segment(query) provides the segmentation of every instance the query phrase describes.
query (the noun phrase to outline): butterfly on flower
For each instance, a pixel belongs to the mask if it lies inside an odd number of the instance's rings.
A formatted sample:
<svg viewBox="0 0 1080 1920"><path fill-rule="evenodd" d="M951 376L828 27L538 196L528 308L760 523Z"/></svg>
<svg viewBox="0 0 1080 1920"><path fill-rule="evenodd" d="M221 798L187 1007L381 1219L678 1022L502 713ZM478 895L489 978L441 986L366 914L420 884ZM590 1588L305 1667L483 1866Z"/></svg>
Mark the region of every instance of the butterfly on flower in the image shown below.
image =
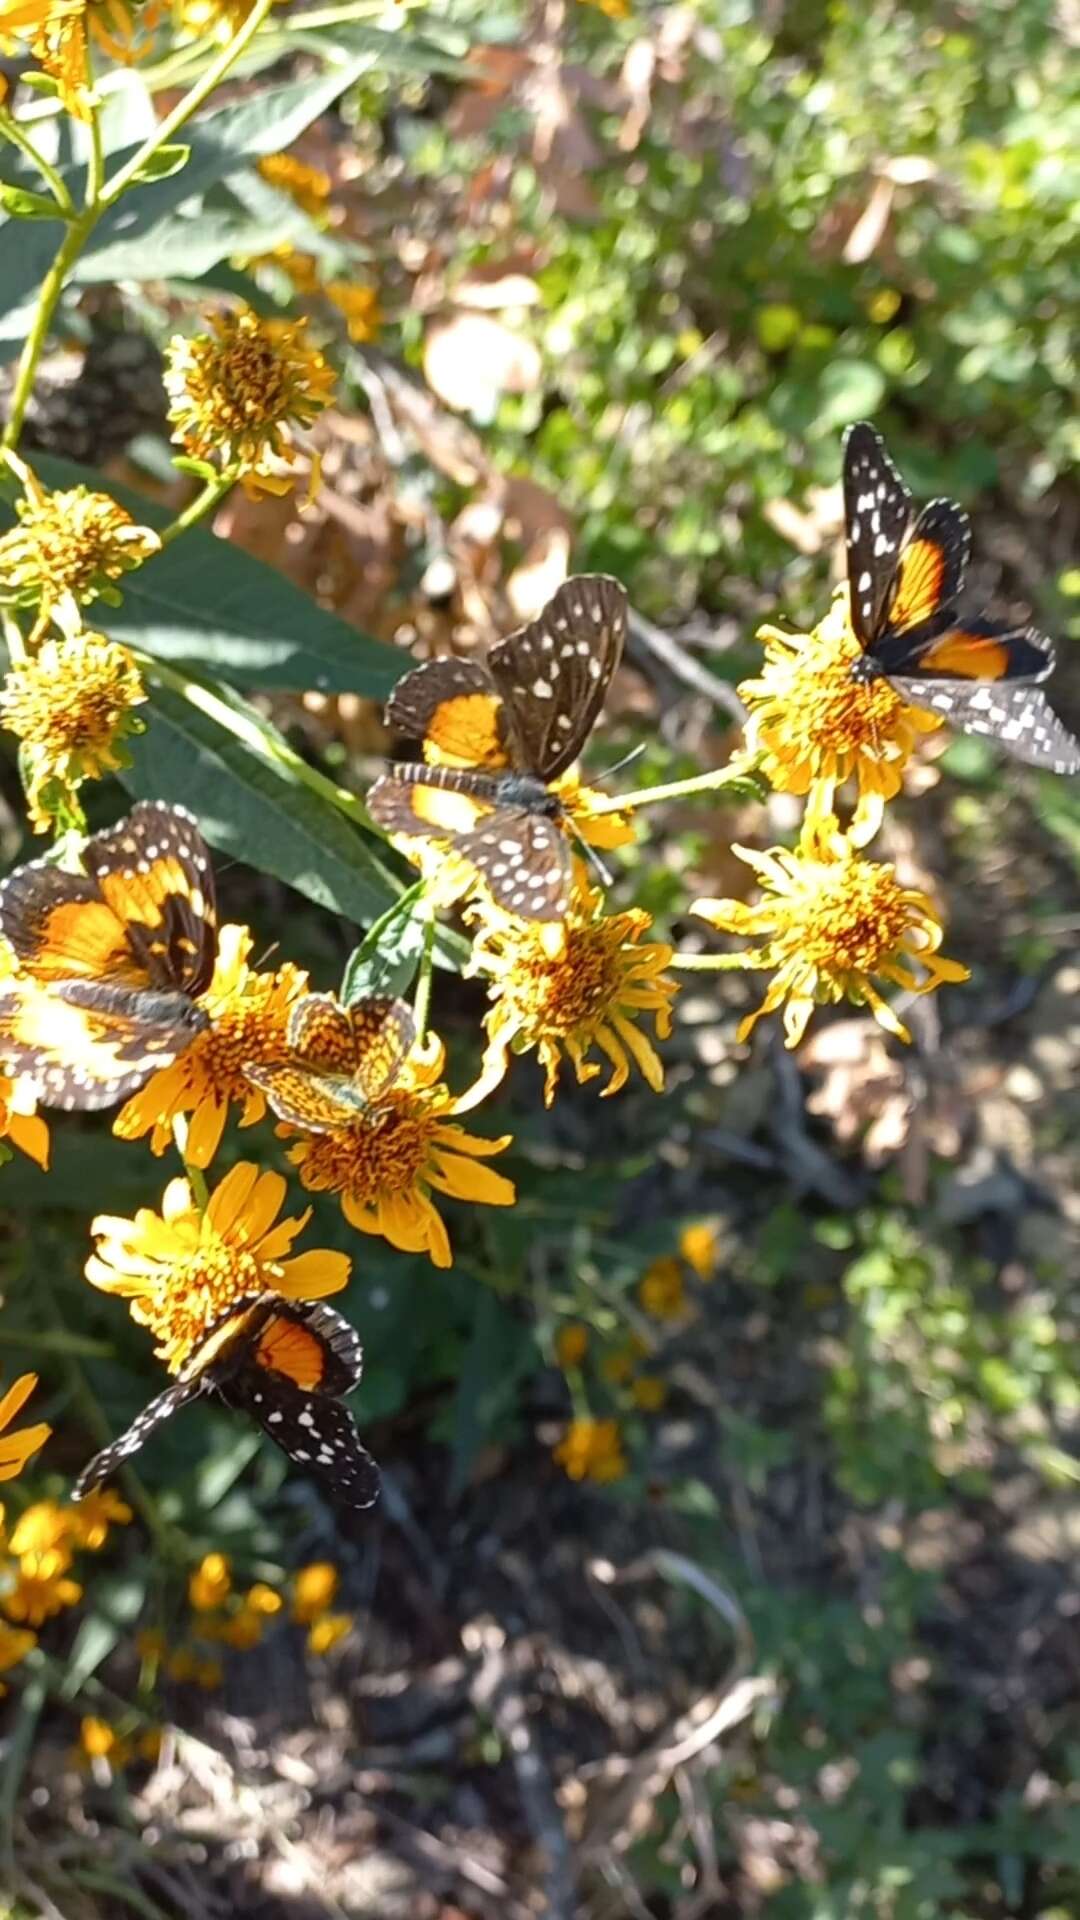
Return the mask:
<svg viewBox="0 0 1080 1920"><path fill-rule="evenodd" d="M287 1456L324 1483L327 1494L341 1505L361 1509L372 1506L379 1492L379 1469L361 1443L352 1416L340 1401L361 1382L362 1348L356 1332L342 1315L320 1302L291 1301L273 1292L242 1296L211 1329L170 1386L150 1402L125 1433L91 1459L73 1488L72 1498L77 1502L112 1475L119 1463L135 1453L167 1418L199 1396L213 1394L227 1406L250 1416Z"/></svg>
<svg viewBox="0 0 1080 1920"><path fill-rule="evenodd" d="M245 1076L261 1088L277 1117L308 1132L330 1132L377 1110L379 1100L396 1081L416 1038L415 1020L408 1004L394 997L372 996L345 1007L330 994L308 994L296 1002L290 1012L285 1036L290 1056L282 1061L245 1065Z"/></svg>
<svg viewBox="0 0 1080 1920"><path fill-rule="evenodd" d="M397 763L371 787L367 802L374 820L390 833L446 841L478 870L497 904L522 918L543 921L562 919L569 905L572 871L564 804L552 785L579 755L595 723L622 654L627 624L626 594L618 582L604 575L581 575L566 580L536 619L494 645L484 662L446 658L429 661L402 677L385 710L388 726L423 743L424 763Z"/></svg>
<svg viewBox="0 0 1080 1920"><path fill-rule="evenodd" d="M964 731L990 736L1018 759L1063 773L1080 771L1080 743L1069 734L1050 707L1039 685L1053 671L1052 643L1035 630L963 615L957 609L971 550L970 523L961 506L945 498L934 499L916 515L913 500L874 428L862 421L849 428L844 445L843 483L852 628L863 651L851 670L856 681L885 676L903 700L939 714Z"/></svg>
<svg viewBox="0 0 1080 1920"><path fill-rule="evenodd" d="M178 1058L208 1021L196 1002L212 979L217 948L215 892L210 855L193 817L183 808L143 801L118 826L90 837L82 851L84 873L71 873L42 860L19 867L0 886L0 934L16 956L18 971L0 982L0 1068L34 1083L42 1104L69 1109L106 1108L140 1088L154 1071Z"/></svg>

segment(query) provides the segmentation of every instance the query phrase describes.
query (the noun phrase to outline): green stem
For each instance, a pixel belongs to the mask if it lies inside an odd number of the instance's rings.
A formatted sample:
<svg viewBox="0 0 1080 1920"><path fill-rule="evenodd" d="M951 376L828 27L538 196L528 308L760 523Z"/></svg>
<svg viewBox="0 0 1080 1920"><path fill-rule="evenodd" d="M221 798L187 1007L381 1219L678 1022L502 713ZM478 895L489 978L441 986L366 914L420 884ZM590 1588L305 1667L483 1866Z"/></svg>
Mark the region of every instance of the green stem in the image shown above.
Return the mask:
<svg viewBox="0 0 1080 1920"><path fill-rule="evenodd" d="M195 1204L201 1213L205 1213L209 1204L209 1190L203 1171L191 1164L187 1156L187 1150L189 1131L189 1123L185 1115L176 1114L172 1123L174 1141L184 1166L185 1173Z"/></svg>
<svg viewBox="0 0 1080 1920"><path fill-rule="evenodd" d="M201 492L195 496L189 504L160 534L162 548L168 546L174 539L207 516L234 486L239 470L230 468L227 472L206 481Z"/></svg>
<svg viewBox="0 0 1080 1920"><path fill-rule="evenodd" d="M57 305L69 272L100 216L100 207L88 206L68 224L63 239L52 264L42 284L34 319L19 361L8 421L0 445L12 448L17 447L39 360L46 341Z"/></svg>
<svg viewBox="0 0 1080 1920"><path fill-rule="evenodd" d="M235 61L252 39L273 5L275 0L256 0L243 25L206 70L131 158L104 187L101 198L102 207L111 206L133 182L159 148L169 142L173 136L198 109L225 76Z"/></svg>
<svg viewBox="0 0 1080 1920"><path fill-rule="evenodd" d="M97 208L100 202L104 178L104 157L102 136L99 113L94 109L91 116L90 131L90 153L87 172L87 182L85 200L87 208Z"/></svg>
<svg viewBox="0 0 1080 1920"><path fill-rule="evenodd" d="M754 779L756 762L752 760L736 760L720 768L671 783L640 789L627 795L611 795L590 803L587 814L581 816L586 824L589 817L635 810L642 807L728 787L735 788L742 786L756 793Z"/></svg>
<svg viewBox="0 0 1080 1920"><path fill-rule="evenodd" d="M433 948L435 928L435 915L425 903L425 920L424 941L420 962L414 1002L414 1012L417 1040L422 1043L426 1034L430 1008L433 972Z"/></svg>
<svg viewBox="0 0 1080 1920"><path fill-rule="evenodd" d="M75 207L67 186L59 172L45 159L23 128L9 113L0 111L0 138L6 139L29 159L46 181L64 214L72 218L75 214Z"/></svg>

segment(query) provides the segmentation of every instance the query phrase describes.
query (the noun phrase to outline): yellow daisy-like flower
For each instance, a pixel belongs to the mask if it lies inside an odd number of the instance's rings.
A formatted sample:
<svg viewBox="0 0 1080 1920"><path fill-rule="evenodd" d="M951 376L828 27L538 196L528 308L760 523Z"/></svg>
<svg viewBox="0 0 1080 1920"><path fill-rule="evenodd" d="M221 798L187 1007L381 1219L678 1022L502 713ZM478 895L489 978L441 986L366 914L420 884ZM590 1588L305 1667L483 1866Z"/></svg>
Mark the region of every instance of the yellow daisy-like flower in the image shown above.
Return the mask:
<svg viewBox="0 0 1080 1920"><path fill-rule="evenodd" d="M314 1562L298 1570L293 1584L292 1617L297 1623L309 1624L331 1606L336 1596L339 1583L339 1572L331 1562Z"/></svg>
<svg viewBox="0 0 1080 1920"><path fill-rule="evenodd" d="M36 1095L32 1083L24 1079L12 1079L0 1073L0 1141L8 1140L44 1170L48 1167L50 1145L47 1124L36 1112ZM0 959L0 979L8 974Z"/></svg>
<svg viewBox="0 0 1080 1920"><path fill-rule="evenodd" d="M761 1005L743 1020L737 1032L740 1041L747 1037L760 1017L784 1005L785 1044L791 1049L801 1041L815 1006L847 1000L858 1006L869 1006L880 1025L906 1042L911 1036L873 986L875 977L920 994L969 978L969 969L937 954L944 933L929 895L901 884L891 863L874 863L861 858L848 837L836 834L812 839L795 851L774 849L761 853L735 846L732 850L756 871L764 888L762 900L753 906L734 900L700 900L690 910L721 931L761 939L761 947L740 957L738 965L775 974Z"/></svg>
<svg viewBox="0 0 1080 1920"><path fill-rule="evenodd" d="M77 1604L82 1596L82 1587L67 1575L71 1557L64 1548L58 1547L42 1552L29 1552L20 1557L14 1586L0 1598L0 1607L11 1621L36 1628L65 1608Z"/></svg>
<svg viewBox="0 0 1080 1920"><path fill-rule="evenodd" d="M122 741L142 724L131 710L148 698L135 661L127 649L97 633L83 632L45 640L34 655L10 669L0 689L0 722L22 741L29 817L36 832L48 831L54 815L68 809L77 815L76 789L85 780L99 778L127 764Z"/></svg>
<svg viewBox="0 0 1080 1920"><path fill-rule="evenodd" d="M97 1288L130 1299L132 1320L149 1328L157 1342L156 1354L175 1374L221 1315L243 1296L272 1289L291 1299L316 1299L338 1291L348 1283L351 1262L346 1254L322 1249L291 1256L291 1246L311 1215L276 1221L287 1190L283 1176L242 1162L233 1167L213 1192L204 1213L195 1205L188 1180L178 1177L165 1188L161 1214L140 1208L133 1219L101 1215L90 1226L99 1245L86 1263L86 1276Z"/></svg>
<svg viewBox="0 0 1080 1920"><path fill-rule="evenodd" d="M86 0L3 0L0 10L0 46L9 52L18 51L18 43L23 42L43 70L55 83L58 97L65 110L75 118L85 121L90 120L92 95L89 83Z"/></svg>
<svg viewBox="0 0 1080 1920"><path fill-rule="evenodd" d="M577 834L586 844L599 850L612 850L635 843L636 833L632 818L624 812L595 812L598 802L606 801L606 797L600 790L584 784L577 773L571 769L552 783L550 789L559 799Z"/></svg>
<svg viewBox="0 0 1080 1920"><path fill-rule="evenodd" d="M713 1277L719 1264L721 1246L718 1224L710 1219L689 1223L681 1232L679 1238L679 1252L701 1282L709 1282Z"/></svg>
<svg viewBox="0 0 1080 1920"><path fill-rule="evenodd" d="M217 456L224 467L238 469L248 493L286 493L292 481L274 472L274 462L292 462L292 428L308 426L329 403L336 376L320 352L305 342L306 321L265 320L248 308L210 316L210 331L189 337L175 335L166 352L164 382L171 401L169 418L174 424L173 440L181 442L189 455L206 460Z"/></svg>
<svg viewBox="0 0 1080 1920"><path fill-rule="evenodd" d="M198 1003L210 1020L177 1062L159 1071L120 1109L112 1131L123 1139L137 1139L151 1131L151 1149L160 1156L171 1143L176 1116L190 1115L185 1155L189 1164L202 1169L210 1165L220 1143L230 1103L240 1105L240 1127L254 1125L266 1112L265 1095L244 1076L243 1065L282 1058L287 1052L286 1026L291 1005L307 989L308 975L288 962L275 971L260 972L247 965L254 940L246 927L228 923L220 929L214 976Z"/></svg>
<svg viewBox="0 0 1080 1920"><path fill-rule="evenodd" d="M328 173L303 161L293 154L285 152L266 156L258 162L258 171L269 184L290 196L298 206L312 218L316 218L324 212L332 190L332 182Z"/></svg>
<svg viewBox="0 0 1080 1920"><path fill-rule="evenodd" d="M87 1494L77 1506L67 1509L69 1536L77 1546L93 1551L101 1549L106 1543L110 1526L128 1524L133 1517L132 1509L112 1488L104 1487Z"/></svg>
<svg viewBox="0 0 1080 1920"><path fill-rule="evenodd" d="M850 778L857 783L857 802L849 833L857 845L865 844L879 828L885 804L900 791L904 767L920 738L941 726L941 716L907 705L884 677L862 683L852 678L851 667L862 651L850 625L848 588L840 587L826 616L811 633L787 633L770 625L760 628L758 637L765 643L766 661L760 676L741 683L738 690L749 711L746 732L747 746L775 790L810 796L809 816L820 823L833 814L836 788Z"/></svg>
<svg viewBox="0 0 1080 1920"><path fill-rule="evenodd" d="M82 486L57 492L45 489L21 459L9 452L5 457L23 486L24 494L15 507L18 525L0 538L0 595L8 605L37 607L37 633L53 621L70 637L81 628L80 608L101 597L116 605L120 597L113 582L160 550L160 537L152 529L137 524L129 513L109 495Z"/></svg>
<svg viewBox="0 0 1080 1920"><path fill-rule="evenodd" d="M33 1503L21 1514L11 1534L8 1544L10 1552L17 1556L32 1552L40 1553L67 1546L71 1538L69 1510L53 1499Z"/></svg>
<svg viewBox="0 0 1080 1920"><path fill-rule="evenodd" d="M95 1716L84 1716L80 1722L79 1746L82 1755L87 1761L104 1760L114 1767L124 1766L131 1757L130 1743L109 1723Z"/></svg>
<svg viewBox="0 0 1080 1920"><path fill-rule="evenodd" d="M677 1320L685 1310L685 1287L683 1273L678 1261L672 1256L662 1256L653 1262L642 1277L638 1289L640 1303L645 1312L660 1320Z"/></svg>
<svg viewBox="0 0 1080 1920"><path fill-rule="evenodd" d="M314 1656L319 1657L324 1655L352 1630L355 1616L348 1614L327 1614L323 1615L312 1624L307 1635L307 1649Z"/></svg>
<svg viewBox="0 0 1080 1920"><path fill-rule="evenodd" d="M589 1479L600 1484L609 1483L625 1477L628 1464L622 1449L619 1422L613 1419L596 1420L590 1417L579 1417L571 1421L564 1437L553 1451L553 1457L571 1479L578 1481Z"/></svg>
<svg viewBox="0 0 1080 1920"><path fill-rule="evenodd" d="M211 1612L222 1606L231 1592L231 1566L228 1556L216 1551L207 1554L189 1578L188 1587L188 1600L192 1609L198 1612Z"/></svg>
<svg viewBox="0 0 1080 1920"><path fill-rule="evenodd" d="M232 40L244 24L251 10L253 0L175 0L174 15L177 26L193 38L210 39L223 46Z"/></svg>
<svg viewBox="0 0 1080 1920"><path fill-rule="evenodd" d="M486 977L492 1004L484 1022L488 1039L479 1080L466 1099L475 1105L505 1073L509 1050L519 1054L535 1049L545 1072L544 1102L549 1107L555 1098L562 1056L568 1057L581 1084L602 1074L601 1064L586 1057L597 1047L613 1068L602 1098L622 1089L634 1064L654 1092L663 1090L663 1064L637 1021L651 1017L657 1038L666 1040L671 1030L671 1000L679 985L663 975L673 955L667 944L643 941L652 918L639 908L607 916L599 893L579 881L566 920L555 923L524 921L490 906L477 910L480 924L468 970Z"/></svg>
<svg viewBox="0 0 1080 1920"><path fill-rule="evenodd" d="M380 329L382 316L377 288L370 285L337 280L328 283L325 291L328 299L346 320L348 335L353 342L361 344L376 339Z"/></svg>
<svg viewBox="0 0 1080 1920"><path fill-rule="evenodd" d="M442 1082L446 1050L433 1036L430 1048L415 1048L396 1084L380 1097L378 1111L358 1116L339 1130L300 1137L288 1150L305 1189L339 1193L344 1217L361 1232L380 1235L405 1252L425 1252L437 1267L452 1265L447 1229L432 1199L431 1190L475 1204L506 1206L515 1204L515 1188L507 1178L476 1162L504 1151L512 1136L487 1139L472 1136L453 1121L459 1106ZM278 1130L286 1138L296 1131L283 1124Z"/></svg>
<svg viewBox="0 0 1080 1920"><path fill-rule="evenodd" d="M6 1672L21 1662L37 1643L37 1637L35 1633L26 1629L14 1627L0 1620L0 1672ZM0 1699L6 1694L7 1688L0 1683Z"/></svg>
<svg viewBox="0 0 1080 1920"><path fill-rule="evenodd" d="M37 1384L38 1376L33 1373L27 1373L17 1378L0 1400L0 1481L13 1479L23 1470L30 1456L38 1450L50 1436L51 1427L43 1421L11 1433L6 1430L29 1398Z"/></svg>

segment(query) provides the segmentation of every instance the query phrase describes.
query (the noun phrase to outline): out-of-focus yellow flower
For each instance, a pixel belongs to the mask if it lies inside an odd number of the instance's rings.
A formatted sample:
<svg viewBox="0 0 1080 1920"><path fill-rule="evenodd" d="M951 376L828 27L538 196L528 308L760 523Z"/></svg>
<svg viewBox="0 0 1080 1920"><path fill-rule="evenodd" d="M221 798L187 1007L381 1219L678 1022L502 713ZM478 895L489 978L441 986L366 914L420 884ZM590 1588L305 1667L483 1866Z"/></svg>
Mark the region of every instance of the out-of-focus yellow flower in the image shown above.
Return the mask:
<svg viewBox="0 0 1080 1920"><path fill-rule="evenodd" d="M160 537L152 529L137 524L129 512L107 494L81 486L56 492L44 488L31 470L16 454L4 456L25 490L14 506L18 524L0 539L0 596L8 605L34 607L38 610L35 637L52 621L68 636L78 633L82 625L80 608L101 596L114 605L120 598L113 582L160 550Z"/></svg>
<svg viewBox="0 0 1080 1920"><path fill-rule="evenodd" d="M152 1151L162 1155L172 1142L175 1117L190 1115L185 1154L188 1163L201 1169L210 1165L220 1143L230 1103L240 1106L239 1126L247 1128L266 1114L265 1094L244 1075L244 1064L278 1060L287 1054L286 1029L290 1007L308 988L307 974L286 961L278 970L261 972L248 965L254 939L246 927L229 923L220 929L214 976L198 1004L210 1020L177 1061L159 1071L119 1110L112 1129L120 1138L136 1139L151 1131Z"/></svg>
<svg viewBox="0 0 1080 1920"><path fill-rule="evenodd" d="M282 1594L265 1583L258 1582L251 1586L244 1597L243 1604L255 1612L271 1618L282 1610L284 1603Z"/></svg>
<svg viewBox="0 0 1080 1920"><path fill-rule="evenodd" d="M285 193L312 218L316 218L324 212L332 190L331 178L324 169L310 165L291 153L284 152L263 157L258 164L259 173L272 186Z"/></svg>
<svg viewBox="0 0 1080 1920"><path fill-rule="evenodd" d="M374 286L334 279L325 288L327 298L346 320L349 338L359 344L374 340L378 335L382 321L378 292Z"/></svg>
<svg viewBox="0 0 1080 1920"><path fill-rule="evenodd" d="M308 1624L328 1609L336 1598L339 1582L339 1572L331 1562L321 1561L309 1564L298 1571L294 1579L291 1615L295 1622Z"/></svg>
<svg viewBox="0 0 1080 1920"><path fill-rule="evenodd" d="M679 1253L703 1283L712 1279L718 1267L720 1255L720 1238L717 1222L704 1220L689 1224L681 1231L679 1239Z"/></svg>
<svg viewBox="0 0 1080 1920"><path fill-rule="evenodd" d="M53 816L63 809L77 810L76 791L83 781L102 777L127 764L123 741L142 724L132 710L148 698L136 662L126 647L90 631L44 640L33 655L9 669L0 689L0 722L22 741L29 817L36 832L49 831Z"/></svg>
<svg viewBox="0 0 1080 1920"><path fill-rule="evenodd" d="M208 333L173 337L166 352L165 386L172 403L169 412L176 439L190 456L205 460L217 458L224 469L237 471L250 495L287 492L292 480L275 471L274 462L291 463L295 457L292 444L295 427L307 427L329 403L336 376L320 352L305 341L306 321L265 320L250 309L211 315Z"/></svg>
<svg viewBox="0 0 1080 1920"><path fill-rule="evenodd" d="M111 1488L105 1487L86 1494L78 1505L67 1509L69 1534L74 1543L91 1551L97 1551L106 1544L110 1525L127 1525L133 1517L132 1508Z"/></svg>
<svg viewBox="0 0 1080 1920"><path fill-rule="evenodd" d="M133 1750L130 1741L108 1722L95 1716L85 1716L81 1719L79 1744L81 1755L88 1761L107 1761L110 1768L119 1769L127 1765L131 1758Z"/></svg>
<svg viewBox="0 0 1080 1920"><path fill-rule="evenodd" d="M340 1290L349 1281L350 1257L334 1250L314 1250L290 1256L291 1246L311 1215L277 1220L287 1189L283 1176L242 1161L233 1166L214 1191L204 1212L198 1209L186 1178L175 1178L165 1189L161 1215L141 1208L132 1219L102 1215L93 1220L91 1230L99 1244L85 1266L88 1280L104 1291L131 1299L132 1320L149 1328L157 1341L156 1354L176 1373L212 1327L232 1305L246 1295L271 1290L293 1299L315 1299Z"/></svg>
<svg viewBox="0 0 1080 1920"><path fill-rule="evenodd" d="M662 1256L651 1263L639 1283L638 1294L642 1308L654 1318L662 1320L674 1320L681 1316L685 1308L685 1288L683 1272L678 1260L672 1256Z"/></svg>
<svg viewBox="0 0 1080 1920"><path fill-rule="evenodd" d="M508 1052L523 1053L535 1048L545 1072L544 1104L554 1102L562 1056L568 1057L581 1084L602 1074L602 1065L586 1057L597 1048L613 1067L603 1098L621 1090L635 1065L654 1092L663 1089L663 1063L639 1022L652 1019L657 1037L665 1040L671 1032L671 999L679 987L663 973L673 957L669 945L642 941L651 926L651 916L639 909L611 915L603 913L600 893L579 882L565 921L552 923L523 920L488 905L476 905L472 916L480 920L469 968L488 979L491 1008L484 1020L488 1041L479 1079L467 1099L473 1105L498 1083L506 1069Z"/></svg>
<svg viewBox="0 0 1080 1920"><path fill-rule="evenodd" d="M747 748L759 758L760 769L776 790L809 795L808 820L823 823L833 815L837 787L851 777L857 784L857 802L850 829L856 844L865 844L879 828L885 804L901 790L903 769L919 738L942 725L941 716L906 704L884 676L863 683L852 678L851 667L863 651L850 626L848 589L841 587L823 621L810 633L787 633L769 625L758 630L767 652L761 676L741 683L738 690L749 711L746 733Z"/></svg>
<svg viewBox="0 0 1080 1920"><path fill-rule="evenodd" d="M350 1614L335 1614L327 1613L322 1615L310 1626L307 1638L307 1649L313 1656L323 1656L352 1630L355 1618Z"/></svg>
<svg viewBox="0 0 1080 1920"><path fill-rule="evenodd" d="M89 81L86 0L4 0L0 13L0 46L10 53L19 51L18 43L22 41L45 73L54 81L61 104L74 118L86 121L90 118L92 97Z"/></svg>
<svg viewBox="0 0 1080 1920"><path fill-rule="evenodd" d="M668 1393L667 1383L658 1376L641 1375L632 1383L631 1392L634 1403L639 1410L646 1412L656 1412L662 1409L666 1402Z"/></svg>
<svg viewBox="0 0 1080 1920"><path fill-rule="evenodd" d="M761 900L753 906L734 900L700 900L690 910L721 931L759 939L762 944L739 961L748 968L773 972L774 977L760 1006L740 1023L738 1039L745 1040L760 1017L782 1006L786 1046L799 1044L815 1006L847 1000L856 1006L869 1006L881 1026L907 1042L911 1036L872 984L875 978L919 995L970 977L968 969L937 954L944 930L927 893L902 886L891 863L873 863L860 857L847 836L818 836L795 851L733 849L758 875L764 888Z"/></svg>
<svg viewBox="0 0 1080 1920"><path fill-rule="evenodd" d="M0 1400L0 1481L12 1480L21 1472L30 1456L42 1446L51 1433L49 1425L43 1422L12 1432L6 1431L37 1385L38 1377L35 1373L26 1373L16 1379Z"/></svg>
<svg viewBox="0 0 1080 1920"><path fill-rule="evenodd" d="M224 46L234 38L246 21L255 0L174 0L174 16L177 27L195 39L209 39Z"/></svg>
<svg viewBox="0 0 1080 1920"><path fill-rule="evenodd" d="M50 1145L47 1124L36 1112L37 1099L32 1083L24 1078L12 1079L0 1073L0 1141L8 1140L44 1170L48 1168ZM0 962L0 978L9 976Z"/></svg>
<svg viewBox="0 0 1080 1920"><path fill-rule="evenodd" d="M571 1421L563 1439L553 1451L553 1457L571 1479L579 1481L589 1479L603 1485L623 1478L627 1471L627 1461L622 1449L619 1423L613 1419L596 1420L590 1417L580 1417Z"/></svg>
<svg viewBox="0 0 1080 1920"><path fill-rule="evenodd" d="M244 1602L223 1621L215 1623L213 1638L238 1651L247 1651L258 1645L264 1634L268 1617L265 1612Z"/></svg>
<svg viewBox="0 0 1080 1920"><path fill-rule="evenodd" d="M232 1586L231 1563L225 1554L215 1551L206 1555L196 1570L190 1575L188 1585L188 1599L190 1605L195 1612L211 1612L222 1606L230 1594Z"/></svg>
<svg viewBox="0 0 1080 1920"><path fill-rule="evenodd" d="M0 1673L8 1671L23 1660L26 1656L37 1644L37 1634L25 1629L13 1627L0 1620ZM0 1683L0 1699L6 1694L7 1688Z"/></svg>
<svg viewBox="0 0 1080 1920"><path fill-rule="evenodd" d="M46 1499L31 1504L20 1516L10 1536L8 1546L11 1553L18 1556L28 1553L43 1553L69 1545L72 1537L70 1522L70 1510L54 1500Z"/></svg>
<svg viewBox="0 0 1080 1920"><path fill-rule="evenodd" d="M510 1180L477 1162L501 1152L510 1142L510 1135L488 1140L468 1133L452 1119L459 1106L440 1079L446 1062L443 1045L430 1035L431 1046L415 1048L396 1083L380 1098L377 1112L362 1114L335 1131L302 1136L288 1150L305 1189L339 1193L345 1220L362 1232L382 1236L406 1252L425 1252L437 1267L451 1266L450 1244L445 1225L431 1197L432 1190L469 1203L510 1206L517 1196ZM277 1130L289 1138L296 1131L282 1124Z"/></svg>
<svg viewBox="0 0 1080 1920"><path fill-rule="evenodd" d="M74 1606L82 1598L82 1587L67 1575L71 1557L65 1548L59 1547L43 1552L28 1552L21 1556L13 1586L0 1597L0 1607L10 1620L35 1628L67 1607Z"/></svg>
<svg viewBox="0 0 1080 1920"><path fill-rule="evenodd" d="M582 1322L568 1322L558 1329L554 1342L556 1358L560 1366L565 1369L571 1369L580 1366L589 1345L589 1330Z"/></svg>

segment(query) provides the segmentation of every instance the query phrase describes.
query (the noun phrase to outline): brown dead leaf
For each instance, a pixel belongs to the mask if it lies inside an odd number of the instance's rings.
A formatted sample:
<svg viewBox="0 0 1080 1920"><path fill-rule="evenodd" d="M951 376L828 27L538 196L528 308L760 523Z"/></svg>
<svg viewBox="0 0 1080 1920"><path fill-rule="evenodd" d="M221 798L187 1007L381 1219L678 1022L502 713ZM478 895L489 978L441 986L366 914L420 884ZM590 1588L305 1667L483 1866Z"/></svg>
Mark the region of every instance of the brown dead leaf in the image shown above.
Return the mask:
<svg viewBox="0 0 1080 1920"><path fill-rule="evenodd" d="M530 546L523 561L510 573L506 583L507 595L516 618L525 621L535 618L568 575L571 535L563 528L556 526L539 535Z"/></svg>
<svg viewBox="0 0 1080 1920"><path fill-rule="evenodd" d="M536 344L504 322L483 313L465 311L432 323L428 329L424 351L424 372L430 388L447 405L485 421L491 419L503 394L534 392L541 383L542 359Z"/></svg>
<svg viewBox="0 0 1080 1920"><path fill-rule="evenodd" d="M799 1067L822 1080L820 1086L807 1100L807 1111L828 1120L838 1144L847 1147L859 1141L865 1163L875 1169L899 1152L906 1143L914 1107L903 1062L889 1054L880 1029L873 1019L844 1019L817 1028L796 1054Z"/></svg>

